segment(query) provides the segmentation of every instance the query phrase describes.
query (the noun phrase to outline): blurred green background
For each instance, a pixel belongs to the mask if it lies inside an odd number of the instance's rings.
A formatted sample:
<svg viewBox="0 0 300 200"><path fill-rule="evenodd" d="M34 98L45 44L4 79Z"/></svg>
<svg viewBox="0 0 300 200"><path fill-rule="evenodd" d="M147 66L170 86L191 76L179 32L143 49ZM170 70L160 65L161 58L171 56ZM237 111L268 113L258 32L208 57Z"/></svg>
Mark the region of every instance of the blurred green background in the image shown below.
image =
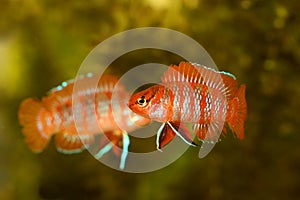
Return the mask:
<svg viewBox="0 0 300 200"><path fill-rule="evenodd" d="M71 1L37 0L1 0L0 25L0 176L0 199L193 199L300 199L300 118L299 113L300 103L300 3L295 0L287 1L271 0L267 1L249 0L232 1L234 0L168 0L124 1L120 0L102 1L91 0L87 1L75 0ZM75 76L82 61L96 45L114 34L133 28L145 26L165 27L179 31L191 37L204 46L220 69L232 72L238 77L239 82L247 84L247 97L249 113L246 125L245 139L241 141L228 137L216 145L212 152L203 159L198 159L198 148L191 148L178 160L162 170L144 174L128 174L111 169L98 162L87 152L71 156L58 153L53 143L41 154L34 154L26 147L17 118L18 105L26 97L42 97L50 89ZM174 62L171 57L156 53L149 58L147 52L134 58L121 60L124 66L151 61Z"/></svg>

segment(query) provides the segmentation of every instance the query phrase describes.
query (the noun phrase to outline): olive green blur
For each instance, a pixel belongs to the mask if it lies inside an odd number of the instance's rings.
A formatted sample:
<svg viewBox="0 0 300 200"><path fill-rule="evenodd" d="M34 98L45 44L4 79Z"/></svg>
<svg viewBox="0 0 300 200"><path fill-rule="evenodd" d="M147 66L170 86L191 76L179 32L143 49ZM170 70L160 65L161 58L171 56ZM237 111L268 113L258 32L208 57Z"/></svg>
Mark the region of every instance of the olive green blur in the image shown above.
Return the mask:
<svg viewBox="0 0 300 200"><path fill-rule="evenodd" d="M89 1L76 0L70 1L46 0L1 0L0 27L0 199L21 199L25 200L44 199L111 199L164 200L189 199L193 200L238 199L300 199L300 193L300 33L300 4L297 0L285 1L273 0L263 1L253 0L227 1L215 0L156 0L135 1L131 0ZM32 153L25 143L17 117L18 108L21 101L28 97L42 97L50 89L58 85L63 81L74 78L82 62L91 50L102 41L117 33L133 28L146 26L170 28L181 32L193 38L207 50L220 70L228 71L235 75L240 83L246 83L246 97L248 105L248 117L245 127L245 139L241 142L230 134L214 147L211 153L203 159L198 158L199 148L190 147L177 161L159 171L143 174L132 174L120 172L110 168L97 161L86 151L80 154L64 155L56 151L53 140L41 155ZM110 72L120 75L138 64L153 62L168 64L178 64L182 59L162 51L148 50L141 50L121 57L116 62L122 68L116 69L112 68ZM133 139L130 149L139 152L143 146L150 148L156 144Z"/></svg>

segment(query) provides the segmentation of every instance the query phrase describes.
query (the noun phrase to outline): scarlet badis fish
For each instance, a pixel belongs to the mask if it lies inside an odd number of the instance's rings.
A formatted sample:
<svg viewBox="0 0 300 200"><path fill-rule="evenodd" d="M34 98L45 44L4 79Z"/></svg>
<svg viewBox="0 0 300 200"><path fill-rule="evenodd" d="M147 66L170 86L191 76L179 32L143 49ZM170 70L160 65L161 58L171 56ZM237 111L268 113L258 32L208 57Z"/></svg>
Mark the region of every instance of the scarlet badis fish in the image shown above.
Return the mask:
<svg viewBox="0 0 300 200"><path fill-rule="evenodd" d="M33 152L40 152L44 150L53 135L55 135L55 142L58 151L67 154L77 153L81 151L94 143L95 139L95 135L103 133L106 135L99 144L100 149L95 156L98 160L104 154L112 149L116 155L121 156L120 169L124 169L130 141L127 132L135 129L148 123L149 119L140 116L132 112L127 106L126 100L129 96L124 87L120 83L120 87L115 88L117 81L116 77L109 75L103 75L98 83L98 77L88 74L75 80L78 86L73 92L75 81L73 80L67 82L63 82L62 85L51 90L49 95L40 100L32 98L25 99L20 106L18 115L20 124L23 126L22 132L29 147ZM76 114L77 122L80 126L75 126L74 114ZM114 91L117 98L111 98ZM77 104L74 104L72 98L76 98ZM116 123L116 116L120 127ZM96 86L92 87L96 80Z"/></svg>
<svg viewBox="0 0 300 200"><path fill-rule="evenodd" d="M247 114L247 106L245 98L245 93L246 85L241 85L238 89L237 81L234 75L226 72L217 71L198 64L185 62L181 62L179 66L171 65L162 77L162 83L158 84L132 95L129 101L129 108L136 113L153 120L163 123L157 133L157 149L160 149L168 143L177 135L190 145L195 145L192 137L185 123L189 123L193 124L193 129L198 139L205 142L214 143L219 140L221 132L226 135L226 123L239 140L244 138L244 125Z"/></svg>

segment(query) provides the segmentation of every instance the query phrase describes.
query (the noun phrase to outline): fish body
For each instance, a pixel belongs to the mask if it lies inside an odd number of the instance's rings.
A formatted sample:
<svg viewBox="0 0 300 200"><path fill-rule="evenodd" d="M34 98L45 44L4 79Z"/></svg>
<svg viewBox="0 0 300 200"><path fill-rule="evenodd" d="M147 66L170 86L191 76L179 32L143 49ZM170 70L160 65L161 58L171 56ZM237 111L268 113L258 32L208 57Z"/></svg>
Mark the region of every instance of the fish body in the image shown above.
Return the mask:
<svg viewBox="0 0 300 200"><path fill-rule="evenodd" d="M169 142L177 135L189 144L194 145L191 135L185 125L186 122L193 124L193 129L199 140L214 142L218 141L220 133L226 134L225 124L227 124L236 136L240 139L244 139L244 125L247 114L247 106L245 98L245 85L241 85L238 89L236 78L231 74L214 70L201 65L185 62L181 62L178 67L174 65L169 67L162 77L162 83L153 86L131 96L129 103L130 109L138 114L163 123L157 134L157 148L160 149Z"/></svg>
<svg viewBox="0 0 300 200"><path fill-rule="evenodd" d="M25 136L25 139L30 149L34 152L41 152L47 145L54 134L57 149L61 152L68 154L81 152L84 149L95 142L95 135L100 134L104 134L107 136L102 138L100 146L103 147L95 157L99 158L105 153L113 148L114 153L121 156L120 168L124 168L129 142L128 131L134 131L137 127L148 123L149 119L139 116L128 109L125 100L129 95L121 84L115 88L117 81L116 77L109 75L103 75L98 83L98 77L89 74L75 80L78 86L74 91L75 81L63 82L62 85L51 90L48 96L42 98L42 100L31 98L26 99L21 103L18 114L20 123L23 127L22 131ZM112 98L113 91L117 96ZM98 84L93 87L96 80ZM73 103L74 98L78 103ZM73 117L76 116L76 123ZM114 120L117 116L118 121Z"/></svg>

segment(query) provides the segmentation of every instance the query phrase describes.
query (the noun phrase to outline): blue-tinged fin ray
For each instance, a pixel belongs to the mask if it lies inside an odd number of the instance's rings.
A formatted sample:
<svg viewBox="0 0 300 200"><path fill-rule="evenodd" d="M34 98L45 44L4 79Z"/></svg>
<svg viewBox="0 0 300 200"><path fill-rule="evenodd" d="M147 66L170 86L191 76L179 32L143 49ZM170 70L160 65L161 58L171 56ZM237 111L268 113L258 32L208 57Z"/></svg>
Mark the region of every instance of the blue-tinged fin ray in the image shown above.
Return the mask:
<svg viewBox="0 0 300 200"><path fill-rule="evenodd" d="M106 145L100 150L99 151L95 156L96 159L99 159L105 154L112 149L113 144L109 143Z"/></svg>
<svg viewBox="0 0 300 200"><path fill-rule="evenodd" d="M119 166L121 170L122 168L122 171L125 167L126 160L128 153L128 149L130 142L129 136L128 136L127 132L123 132L122 137L123 135L123 150L121 156L120 162L120 166Z"/></svg>

